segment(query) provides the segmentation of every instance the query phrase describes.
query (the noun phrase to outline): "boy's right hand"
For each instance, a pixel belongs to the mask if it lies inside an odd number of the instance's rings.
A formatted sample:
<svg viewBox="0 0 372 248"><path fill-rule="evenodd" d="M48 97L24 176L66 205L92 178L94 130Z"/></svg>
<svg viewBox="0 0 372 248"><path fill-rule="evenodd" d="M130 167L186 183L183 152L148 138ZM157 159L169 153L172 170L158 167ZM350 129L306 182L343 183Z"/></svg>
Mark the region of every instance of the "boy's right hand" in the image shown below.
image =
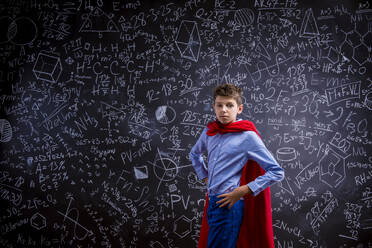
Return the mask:
<svg viewBox="0 0 372 248"><path fill-rule="evenodd" d="M206 184L208 184L208 177L207 177L203 179L203 182Z"/></svg>

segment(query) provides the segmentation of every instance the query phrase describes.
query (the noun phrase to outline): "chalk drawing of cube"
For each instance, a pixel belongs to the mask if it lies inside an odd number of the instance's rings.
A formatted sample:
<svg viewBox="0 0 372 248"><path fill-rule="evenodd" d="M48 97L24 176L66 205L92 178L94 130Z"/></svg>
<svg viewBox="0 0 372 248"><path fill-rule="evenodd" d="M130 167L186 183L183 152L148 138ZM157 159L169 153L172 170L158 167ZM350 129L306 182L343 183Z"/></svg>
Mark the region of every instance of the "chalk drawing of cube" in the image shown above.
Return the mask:
<svg viewBox="0 0 372 248"><path fill-rule="evenodd" d="M55 83L58 79L62 71L62 66L60 58L55 56L50 55L43 53L39 53L37 60L34 66L33 71L37 79L44 80L53 83Z"/></svg>

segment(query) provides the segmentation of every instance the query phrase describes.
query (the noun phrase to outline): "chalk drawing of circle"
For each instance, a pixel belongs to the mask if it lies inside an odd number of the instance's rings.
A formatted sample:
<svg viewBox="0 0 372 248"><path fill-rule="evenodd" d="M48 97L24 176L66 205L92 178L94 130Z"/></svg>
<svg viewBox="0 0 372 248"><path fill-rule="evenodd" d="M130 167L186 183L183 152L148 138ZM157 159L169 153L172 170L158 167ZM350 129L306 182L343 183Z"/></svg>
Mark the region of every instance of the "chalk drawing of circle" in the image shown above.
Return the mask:
<svg viewBox="0 0 372 248"><path fill-rule="evenodd" d="M236 11L234 17L235 23L243 27L244 27L248 26L252 24L254 20L254 13L252 10L247 8L243 8Z"/></svg>
<svg viewBox="0 0 372 248"><path fill-rule="evenodd" d="M0 142L9 142L12 138L12 128L8 120L4 119L0 119Z"/></svg>
<svg viewBox="0 0 372 248"><path fill-rule="evenodd" d="M23 45L30 44L34 41L37 36L38 29L34 21L31 19L27 17L20 17L12 21L8 27L8 29L7 36L9 41L16 45Z"/></svg>
<svg viewBox="0 0 372 248"><path fill-rule="evenodd" d="M171 107L166 105L162 105L157 108L155 112L156 120L161 123L164 124L168 124L174 121L176 116L176 114L175 110Z"/></svg>
<svg viewBox="0 0 372 248"><path fill-rule="evenodd" d="M296 159L296 150L294 148L288 147L278 148L276 155L277 153L277 156L278 160L283 161L291 161Z"/></svg>
<svg viewBox="0 0 372 248"><path fill-rule="evenodd" d="M366 107L370 110L372 110L372 91L370 92L366 95L364 103Z"/></svg>
<svg viewBox="0 0 372 248"><path fill-rule="evenodd" d="M13 20L8 16L2 16L4 17L0 17L0 44L5 43L9 41L8 33L8 29L10 26Z"/></svg>
<svg viewBox="0 0 372 248"><path fill-rule="evenodd" d="M162 159L157 159L155 162L154 168L154 172L157 178L161 181L170 181L174 179L178 173L178 168L176 163L172 160L168 158L160 158Z"/></svg>

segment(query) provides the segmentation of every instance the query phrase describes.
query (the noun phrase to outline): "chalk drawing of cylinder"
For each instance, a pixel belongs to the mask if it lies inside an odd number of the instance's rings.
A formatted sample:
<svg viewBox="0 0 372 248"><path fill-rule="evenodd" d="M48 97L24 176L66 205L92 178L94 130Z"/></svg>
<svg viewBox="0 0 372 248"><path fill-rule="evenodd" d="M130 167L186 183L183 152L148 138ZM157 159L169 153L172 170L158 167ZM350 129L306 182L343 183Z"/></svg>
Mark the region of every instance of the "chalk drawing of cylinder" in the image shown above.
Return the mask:
<svg viewBox="0 0 372 248"><path fill-rule="evenodd" d="M55 56L50 55L43 53L39 53L38 57L34 66L33 71L37 79L42 80L49 81L47 82L55 83L58 79L62 71L62 66L60 58Z"/></svg>
<svg viewBox="0 0 372 248"><path fill-rule="evenodd" d="M0 142L4 142L2 143L9 142L12 138L12 128L8 120L4 119L0 119Z"/></svg>
<svg viewBox="0 0 372 248"><path fill-rule="evenodd" d="M288 147L282 147L284 148L279 148L276 153L277 159L280 161L292 161L296 159L296 150L294 148Z"/></svg>

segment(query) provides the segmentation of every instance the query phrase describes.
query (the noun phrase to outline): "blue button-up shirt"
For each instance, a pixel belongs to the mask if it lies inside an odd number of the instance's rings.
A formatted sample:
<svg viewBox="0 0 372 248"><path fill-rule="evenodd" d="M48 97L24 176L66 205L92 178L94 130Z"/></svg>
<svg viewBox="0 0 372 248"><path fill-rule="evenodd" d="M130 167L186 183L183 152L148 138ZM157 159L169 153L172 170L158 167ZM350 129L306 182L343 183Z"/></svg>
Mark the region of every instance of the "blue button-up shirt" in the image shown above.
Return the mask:
<svg viewBox="0 0 372 248"><path fill-rule="evenodd" d="M215 195L230 192L234 189L240 186L240 180L242 171L244 166L249 159L254 160L266 171L264 175L258 177L253 181L248 183L248 186L251 190L254 196L272 184L281 180L284 178L284 171L279 165L275 159L265 146L259 136L253 131L244 131L235 133L217 134L214 136L209 136L206 134L207 128L205 128L196 143L191 150L190 157L194 168L200 180L208 177L207 191L209 195ZM208 166L204 163L203 155L206 151L208 156L207 162Z"/></svg>

